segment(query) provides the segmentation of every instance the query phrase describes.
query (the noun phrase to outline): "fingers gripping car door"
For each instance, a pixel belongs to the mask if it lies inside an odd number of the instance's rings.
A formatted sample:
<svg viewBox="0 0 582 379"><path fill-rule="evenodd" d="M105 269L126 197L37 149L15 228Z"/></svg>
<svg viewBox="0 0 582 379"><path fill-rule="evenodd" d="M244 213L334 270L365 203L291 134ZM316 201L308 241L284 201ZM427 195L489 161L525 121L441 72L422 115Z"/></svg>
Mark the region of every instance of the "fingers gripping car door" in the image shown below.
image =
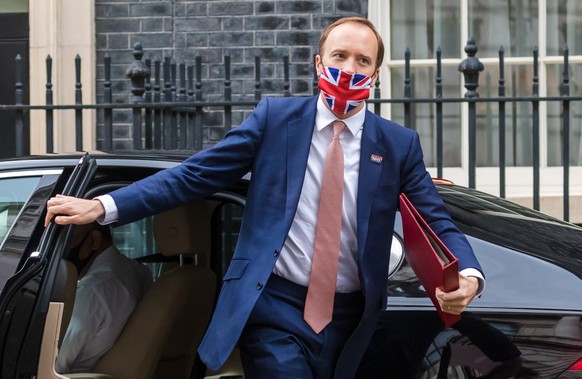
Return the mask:
<svg viewBox="0 0 582 379"><path fill-rule="evenodd" d="M30 255L25 265L14 276L9 279L0 296L0 378L29 378L36 377L42 335L53 287L60 261L70 233L70 227L61 227L51 222L44 231L37 250ZM89 154L85 154L74 169L61 194L72 196L80 196L84 194L97 167L96 162Z"/></svg>

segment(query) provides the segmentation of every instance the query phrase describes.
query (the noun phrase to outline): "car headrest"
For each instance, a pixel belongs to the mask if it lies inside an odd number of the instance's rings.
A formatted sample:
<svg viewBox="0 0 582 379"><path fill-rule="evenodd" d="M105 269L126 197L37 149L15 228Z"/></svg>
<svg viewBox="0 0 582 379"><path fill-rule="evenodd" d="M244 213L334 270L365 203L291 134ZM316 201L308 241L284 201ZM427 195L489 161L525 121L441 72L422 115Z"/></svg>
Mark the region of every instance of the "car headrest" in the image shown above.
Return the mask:
<svg viewBox="0 0 582 379"><path fill-rule="evenodd" d="M216 203L211 201L204 201L196 203L181 206L154 216L154 237L158 248L161 254L168 256L201 254L206 255L210 253L211 245L211 220L212 210L216 207Z"/></svg>

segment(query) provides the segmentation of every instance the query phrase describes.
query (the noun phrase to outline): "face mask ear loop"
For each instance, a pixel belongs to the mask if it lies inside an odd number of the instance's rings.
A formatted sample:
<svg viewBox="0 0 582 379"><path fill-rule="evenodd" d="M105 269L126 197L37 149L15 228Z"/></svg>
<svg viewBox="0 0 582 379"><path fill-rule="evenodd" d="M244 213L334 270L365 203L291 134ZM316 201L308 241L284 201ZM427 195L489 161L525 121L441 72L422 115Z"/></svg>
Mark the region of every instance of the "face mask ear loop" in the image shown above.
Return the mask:
<svg viewBox="0 0 582 379"><path fill-rule="evenodd" d="M318 73L317 69L317 65L316 68L317 78L319 79L321 77L322 73L325 68L325 67L321 61L320 60L319 66L320 64L321 68Z"/></svg>

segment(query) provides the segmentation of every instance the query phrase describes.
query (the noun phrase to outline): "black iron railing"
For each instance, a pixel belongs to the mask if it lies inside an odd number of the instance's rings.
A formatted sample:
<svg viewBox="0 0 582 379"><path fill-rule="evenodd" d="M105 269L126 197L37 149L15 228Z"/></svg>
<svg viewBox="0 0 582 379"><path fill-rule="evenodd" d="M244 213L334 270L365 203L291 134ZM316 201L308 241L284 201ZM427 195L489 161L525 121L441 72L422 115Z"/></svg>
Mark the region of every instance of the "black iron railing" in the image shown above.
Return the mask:
<svg viewBox="0 0 582 379"><path fill-rule="evenodd" d="M230 56L224 56L224 74L221 100L206 100L203 88L201 56L196 58L193 65L178 64L169 58L159 61L143 60L143 51L140 44L136 44L133 52L134 60L127 70L127 75L131 83L131 99L126 102L114 102L111 78L111 59L107 54L104 58L103 102L98 104L82 104L81 59L78 55L75 60L76 65L75 104L63 105L53 104L52 73L52 60L50 56L46 59L46 105L26 105L22 103L22 67L20 56L16 58L17 71L16 84L16 105L0 105L0 110L16 110L15 126L16 132L17 155L22 155L26 141L22 139L26 113L34 111L44 111L46 126L46 152L54 153L54 111L71 110L75 111L76 150L84 151L82 134L83 128L82 109L94 109L101 113L98 128L102 129L99 148L106 151L116 150L114 135L114 112L131 112L132 149L186 149L199 150L213 143L203 132L206 127L205 122L209 115L220 113L223 131L228 131L244 118L265 94L262 86L260 57L255 57L254 84L254 94L233 99L231 77ZM412 127L412 104L433 104L436 110L434 120L436 148L435 158L437 175L443 177L443 105L447 103L468 103L468 186L474 188L476 183L476 153L477 103L494 103L498 104L499 150L499 193L504 198L506 191L506 108L508 104L531 103L532 162L533 176L533 208L540 209L540 102L559 102L561 106L563 177L564 182L563 197L563 218L569 221L570 197L570 103L582 101L582 96L570 96L568 67L569 63L568 49L564 49L563 72L559 96L539 96L538 51L533 49L533 79L531 96L506 97L504 50L499 49L499 76L497 97L479 97L479 74L484 67L476 56L477 48L472 37L465 48L468 57L457 67L464 77L465 96L457 98L443 98L442 61L440 48L436 55L435 97L425 98L413 97L409 50L405 53L404 98L381 98L379 86L375 88L372 99L368 101L375 113L380 114L381 104L402 104L404 115L404 127ZM290 96L289 58L285 56L283 63L282 93L278 96ZM314 69L313 92L317 91L317 77Z"/></svg>

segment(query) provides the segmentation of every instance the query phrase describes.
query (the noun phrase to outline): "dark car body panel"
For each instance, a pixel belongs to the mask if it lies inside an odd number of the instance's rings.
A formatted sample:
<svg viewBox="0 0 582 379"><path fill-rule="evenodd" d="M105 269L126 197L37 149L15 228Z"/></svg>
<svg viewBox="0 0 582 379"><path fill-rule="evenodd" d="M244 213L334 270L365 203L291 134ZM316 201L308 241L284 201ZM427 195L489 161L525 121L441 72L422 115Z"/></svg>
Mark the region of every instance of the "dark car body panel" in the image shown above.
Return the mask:
<svg viewBox="0 0 582 379"><path fill-rule="evenodd" d="M582 356L582 229L575 226L493 196L450 184L437 184L438 188L459 228L468 236L486 275L486 285L483 294L474 300L457 325L446 330L414 273L404 260L389 280L388 303L359 371L359 378L497 378L530 377L549 378L581 377L575 372L563 373ZM10 267L0 271L0 284L6 283L0 295L1 316L0 323L0 354L3 377L34 377L44 313L53 275L70 239L70 230L59 226L51 231L42 226L46 202L49 197L64 190L80 159L80 155L62 156L56 155L31 159L0 161L0 175L45 171L36 189L23 207L0 248L0 266ZM159 153L143 154L98 154L93 154L97 173L85 175L87 189L78 183L72 187L83 195L93 196L96 188L101 192L127 184L166 168L176 166L188 155ZM243 206L248 180L243 180L215 198ZM221 256L211 263L220 277L226 272L229 256ZM395 234L402 239L401 224L397 216ZM225 207L223 212L230 215L231 209Z"/></svg>
<svg viewBox="0 0 582 379"><path fill-rule="evenodd" d="M450 329L444 330L419 281L405 262L390 279L388 291L388 307L381 320L360 371L360 377L413 378L419 377L456 378L501 378L524 377L556 378L582 357L582 282L580 278L582 251L582 228L573 225L487 194L452 185L438 185L440 194L446 203L457 226L466 233L486 276L486 288L482 295L474 300L459 322ZM396 232L401 234L401 225L397 221ZM573 372L570 377L582 377Z"/></svg>

